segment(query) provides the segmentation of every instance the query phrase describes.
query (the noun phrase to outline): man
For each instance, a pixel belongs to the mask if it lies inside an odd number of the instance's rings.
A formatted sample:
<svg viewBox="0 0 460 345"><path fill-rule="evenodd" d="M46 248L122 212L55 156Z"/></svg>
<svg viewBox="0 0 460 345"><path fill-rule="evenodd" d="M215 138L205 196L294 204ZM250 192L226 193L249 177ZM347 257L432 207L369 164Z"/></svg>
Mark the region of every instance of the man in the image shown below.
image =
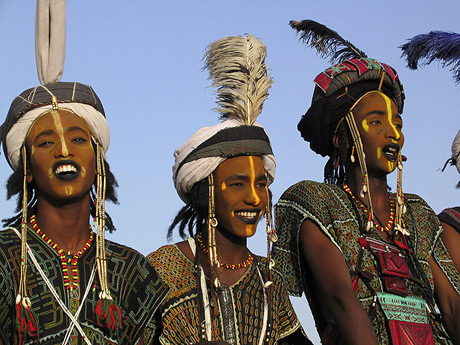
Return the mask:
<svg viewBox="0 0 460 345"><path fill-rule="evenodd" d="M142 344L144 330L167 291L146 259L133 249L105 240L105 231L114 229L111 219L105 212L105 199L116 202L116 182L105 159L109 143L109 131L102 105L92 87L78 83L58 82L26 90L12 102L6 121L1 128L1 140L7 160L14 171L7 184L8 196L18 195L18 215L4 221L8 228L0 233L0 344L33 343L38 340L42 344ZM90 215L94 218L95 234L90 224Z"/></svg>
<svg viewBox="0 0 460 345"><path fill-rule="evenodd" d="M325 26L310 20L290 23L304 38L325 55L332 55L337 63L316 77L316 85L311 106L299 123L298 129L316 153L329 157L325 170L325 183L302 181L291 187L280 198L275 210L279 240L274 247L274 254L285 275L292 293L297 294L306 293L323 344L449 344L451 339L458 342L459 297L442 271L451 268L445 248L437 244L441 228L435 214L419 196L403 193L401 183L404 139L401 114L403 109L404 93L396 71L389 66L369 58L360 50ZM398 173L396 193L388 192L387 176L397 169ZM441 307L443 325L437 312L436 303Z"/></svg>
<svg viewBox="0 0 460 345"><path fill-rule="evenodd" d="M267 219L267 234L269 243L277 238L270 226L270 203L268 185L273 181L275 172L275 161L268 136L265 131L256 121L272 83L265 66L266 49L264 45L252 35L225 38L215 41L209 46L205 57L210 76L219 96L219 111L225 121L214 126L200 129L174 153L176 159L173 169L173 179L179 195L186 204L176 217L169 230L169 236L177 225L181 236L185 239L187 231L190 238L174 245L164 246L148 256L161 278L172 289L160 307L155 337L159 337L161 344L191 344L213 342L220 344L310 344L303 334L282 282L282 277L269 259L253 255L247 247L247 239L255 234L258 222L265 212Z"/></svg>

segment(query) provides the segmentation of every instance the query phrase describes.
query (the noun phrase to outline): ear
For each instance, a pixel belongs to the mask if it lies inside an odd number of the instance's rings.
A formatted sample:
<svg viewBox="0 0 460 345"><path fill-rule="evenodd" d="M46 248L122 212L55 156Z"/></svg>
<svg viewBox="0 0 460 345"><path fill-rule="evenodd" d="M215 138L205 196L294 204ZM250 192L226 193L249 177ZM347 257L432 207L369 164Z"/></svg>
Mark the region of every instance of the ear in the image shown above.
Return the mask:
<svg viewBox="0 0 460 345"><path fill-rule="evenodd" d="M333 146L338 149L340 145L340 141L339 143L340 138L338 134L334 134L333 138L332 139ZM346 142L347 148L350 148L349 139L347 135Z"/></svg>
<svg viewBox="0 0 460 345"><path fill-rule="evenodd" d="M33 176L31 171L30 168L27 168L26 171L26 181L27 183L31 183L33 180Z"/></svg>

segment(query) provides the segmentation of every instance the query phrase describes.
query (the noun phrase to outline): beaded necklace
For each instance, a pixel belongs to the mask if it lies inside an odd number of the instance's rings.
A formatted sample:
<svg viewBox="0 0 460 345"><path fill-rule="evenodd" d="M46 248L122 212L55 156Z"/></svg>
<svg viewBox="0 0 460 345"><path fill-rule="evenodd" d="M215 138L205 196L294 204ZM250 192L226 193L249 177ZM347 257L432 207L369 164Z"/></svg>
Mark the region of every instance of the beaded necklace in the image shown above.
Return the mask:
<svg viewBox="0 0 460 345"><path fill-rule="evenodd" d="M79 257L90 248L93 240L93 233L90 225L90 232L88 241L85 243L84 247L75 253L71 253L70 251L66 252L62 249L56 244L45 234L41 231L36 222L36 217L34 214L30 219L30 223L37 234L57 252L59 257L61 260L62 270L64 285L66 289L72 291L78 287L79 283L77 264ZM68 264L70 266L72 273L72 281L70 281Z"/></svg>
<svg viewBox="0 0 460 345"><path fill-rule="evenodd" d="M378 230L382 232L386 232L390 231L393 227L394 226L395 214L395 202L390 198L389 197L390 207L390 215L389 219L388 224L384 227L378 223L374 222L373 223L373 224ZM351 190L350 189L347 184L343 184L342 186L345 192L347 192L350 196L353 201L363 210L368 217L371 222L372 218L372 217L369 211L366 206L362 203L362 201L355 197Z"/></svg>
<svg viewBox="0 0 460 345"><path fill-rule="evenodd" d="M223 262L220 262L220 266L227 269L236 270L250 266L253 262L254 258L248 250L248 259L241 263L234 265L236 264L227 264ZM198 233L196 237L197 240L203 253L206 255L208 254L208 249L203 242L201 233Z"/></svg>

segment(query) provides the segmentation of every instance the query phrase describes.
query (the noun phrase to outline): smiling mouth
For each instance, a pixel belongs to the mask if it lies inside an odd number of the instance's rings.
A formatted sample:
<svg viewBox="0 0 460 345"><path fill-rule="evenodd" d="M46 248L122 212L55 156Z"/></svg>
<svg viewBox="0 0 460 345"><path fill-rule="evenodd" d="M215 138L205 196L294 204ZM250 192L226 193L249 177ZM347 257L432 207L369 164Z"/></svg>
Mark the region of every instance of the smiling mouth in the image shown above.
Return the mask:
<svg viewBox="0 0 460 345"><path fill-rule="evenodd" d="M79 174L80 170L80 168L74 161L68 160L64 160L66 161L60 161L54 164L53 169L54 174L58 179L65 180L72 180L76 178Z"/></svg>
<svg viewBox="0 0 460 345"><path fill-rule="evenodd" d="M257 209L255 210L245 210L235 211L235 216L242 220L244 222L248 224L256 224L258 221L261 210Z"/></svg>
<svg viewBox="0 0 460 345"><path fill-rule="evenodd" d="M400 150L400 146L398 144L390 143L392 144L385 145L382 149L382 154L390 161L396 161L398 158Z"/></svg>

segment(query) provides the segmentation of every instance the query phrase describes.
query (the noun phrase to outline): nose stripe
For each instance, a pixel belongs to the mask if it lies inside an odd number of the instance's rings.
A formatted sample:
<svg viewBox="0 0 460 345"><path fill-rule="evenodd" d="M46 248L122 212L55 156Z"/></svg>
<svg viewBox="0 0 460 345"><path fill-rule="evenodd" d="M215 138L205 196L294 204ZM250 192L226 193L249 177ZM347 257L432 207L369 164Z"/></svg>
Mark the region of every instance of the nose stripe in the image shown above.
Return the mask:
<svg viewBox="0 0 460 345"><path fill-rule="evenodd" d="M390 99L387 95L383 94L382 95L386 104L388 117L388 121L391 127L395 134L397 141L400 137L400 135L393 123L393 114L391 108L391 103Z"/></svg>
<svg viewBox="0 0 460 345"><path fill-rule="evenodd" d="M254 160L252 156L248 156L249 160L250 168L250 172L251 176L250 177L251 193L252 193L255 200L255 203L258 204L260 203L260 199L257 194L255 188L255 177L256 179L255 173Z"/></svg>
<svg viewBox="0 0 460 345"><path fill-rule="evenodd" d="M54 123L56 127L57 135L58 133L61 144L62 155L64 156L68 156L68 149L66 145L64 133L64 129L62 124L60 114L56 111L51 111L51 113Z"/></svg>

